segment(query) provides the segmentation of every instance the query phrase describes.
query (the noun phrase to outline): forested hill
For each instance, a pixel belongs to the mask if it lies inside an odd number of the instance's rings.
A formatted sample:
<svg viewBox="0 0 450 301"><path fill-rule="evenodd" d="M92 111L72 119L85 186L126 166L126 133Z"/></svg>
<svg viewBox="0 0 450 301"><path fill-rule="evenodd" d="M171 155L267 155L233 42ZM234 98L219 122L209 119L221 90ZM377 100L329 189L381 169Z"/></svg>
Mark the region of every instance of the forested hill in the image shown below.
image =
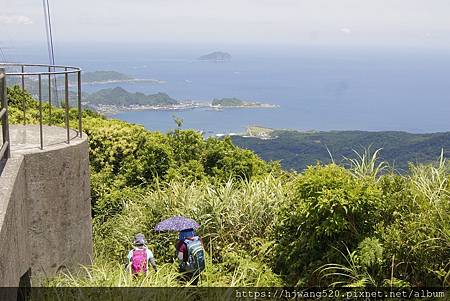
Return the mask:
<svg viewBox="0 0 450 301"><path fill-rule="evenodd" d="M255 137L249 137L233 136L233 142L238 146L252 150L267 161L278 160L285 169L303 170L308 165L312 165L319 161L323 163L331 162L330 156L326 148L328 148L337 164L342 161L344 157L354 157L353 149L360 152L362 148L371 146L372 150L383 148L380 155L381 159L387 161L400 171L406 170L409 162L418 162L422 163L434 161L440 155L441 149L444 149L444 155L448 157L450 153L450 132L427 134L414 134L403 132L386 131L382 132L351 131L307 132L280 130L274 130L270 135L275 139L262 139Z"/></svg>
<svg viewBox="0 0 450 301"><path fill-rule="evenodd" d="M87 72L83 73L83 75L82 79L84 83L96 83L100 82L117 81L123 81L132 80L133 78L125 74L114 71L96 71L92 72Z"/></svg>
<svg viewBox="0 0 450 301"><path fill-rule="evenodd" d="M123 106L136 105L171 105L176 104L179 102L165 93L160 93L148 95L139 92L133 93L129 92L124 89L120 87L117 87L112 89L110 88L100 90L87 96L87 100L89 104L94 105L100 104L115 105Z"/></svg>

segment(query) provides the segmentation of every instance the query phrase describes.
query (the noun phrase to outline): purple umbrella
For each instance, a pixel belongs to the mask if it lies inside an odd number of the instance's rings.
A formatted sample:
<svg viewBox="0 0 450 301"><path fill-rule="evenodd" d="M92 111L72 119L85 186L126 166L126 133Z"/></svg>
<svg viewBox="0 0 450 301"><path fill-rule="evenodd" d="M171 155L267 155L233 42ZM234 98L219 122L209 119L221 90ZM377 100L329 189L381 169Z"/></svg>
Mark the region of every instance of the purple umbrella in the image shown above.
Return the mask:
<svg viewBox="0 0 450 301"><path fill-rule="evenodd" d="M162 231L180 231L188 229L195 229L199 228L199 224L193 220L191 219L180 216L174 216L158 223L154 229L154 230L159 232Z"/></svg>

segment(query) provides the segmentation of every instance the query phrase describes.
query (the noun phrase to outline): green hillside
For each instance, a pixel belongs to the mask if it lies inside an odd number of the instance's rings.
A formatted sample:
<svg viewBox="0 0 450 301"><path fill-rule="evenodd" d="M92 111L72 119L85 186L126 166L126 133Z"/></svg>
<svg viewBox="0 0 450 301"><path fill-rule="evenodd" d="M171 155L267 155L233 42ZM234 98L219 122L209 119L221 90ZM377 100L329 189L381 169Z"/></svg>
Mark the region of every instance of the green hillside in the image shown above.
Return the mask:
<svg viewBox="0 0 450 301"><path fill-rule="evenodd" d="M95 71L93 72L84 72L82 75L82 81L85 83L108 82L109 81L121 81L132 80L133 78L129 76L119 72L113 71Z"/></svg>
<svg viewBox="0 0 450 301"><path fill-rule="evenodd" d="M404 176L393 172L380 173L384 167L371 160L356 161L348 168L334 164L315 164L300 173L282 171L277 164L270 164L260 159L254 152L236 147L230 139L203 138L197 131L177 129L167 134L149 131L140 126L116 120L109 120L87 109L83 114L84 130L89 137L95 258L93 264L79 271L70 271L47 280L46 286L91 287L142 287L187 286L191 285L178 280L177 264L174 260L176 233L155 233L153 229L157 222L174 215L182 215L197 220L201 226L198 231L204 241L208 265L198 286L230 287L298 286L307 287L347 286L360 287L444 287L450 285L450 165L443 157L428 165L414 164ZM144 233L157 259L158 272L151 271L146 277L134 278L123 269L126 253L132 248L132 237L138 232ZM23 123L22 100L26 98L28 124L38 121L37 102L17 88L8 89L11 123ZM64 109L53 108L53 124L64 125ZM77 111L70 109L70 123L77 128ZM44 103L44 122L48 123L48 105ZM369 143L382 142L383 137L373 141L360 139ZM175 298L179 291L174 291L170 298ZM417 144L428 142L418 138Z"/></svg>
<svg viewBox="0 0 450 301"><path fill-rule="evenodd" d="M160 93L148 95L139 92L133 93L129 92L119 86L114 88L102 89L87 96L86 101L91 105L96 105L100 104L109 105L125 106L136 105L169 105L178 104L178 101L172 98L165 93Z"/></svg>
<svg viewBox="0 0 450 301"><path fill-rule="evenodd" d="M212 106L219 106L228 107L243 106L247 104L247 103L242 100L235 98L223 98L221 99L213 99L212 104Z"/></svg>
<svg viewBox="0 0 450 301"><path fill-rule="evenodd" d="M276 139L261 139L254 137L248 137L232 136L233 142L238 146L249 149L255 152L265 160L270 161L278 160L284 168L289 170L293 169L299 171L303 170L309 165L314 165L318 161L326 164L331 162L329 151L336 163L344 163L344 157L351 157L355 155L353 150L360 151L364 148L370 146L374 150L381 148L380 159L386 161L401 172L407 171L408 163L422 163L434 161L443 148L446 156L450 156L450 132L427 134L414 134L403 132L376 132L354 131L308 132L281 130L274 130L269 134Z"/></svg>

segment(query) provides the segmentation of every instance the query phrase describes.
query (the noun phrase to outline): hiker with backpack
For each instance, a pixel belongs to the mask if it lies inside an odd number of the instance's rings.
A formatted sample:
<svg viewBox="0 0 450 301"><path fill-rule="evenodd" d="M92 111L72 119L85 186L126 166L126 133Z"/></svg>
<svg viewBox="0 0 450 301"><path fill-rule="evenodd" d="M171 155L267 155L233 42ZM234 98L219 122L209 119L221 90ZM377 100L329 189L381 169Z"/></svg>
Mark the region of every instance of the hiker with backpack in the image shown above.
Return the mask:
<svg viewBox="0 0 450 301"><path fill-rule="evenodd" d="M155 271L157 271L156 263L153 255L152 251L147 248L145 238L143 234L140 233L136 235L133 243L134 247L128 254L127 259L128 257L128 262L127 267L132 275L136 276L148 273L147 272L149 262Z"/></svg>
<svg viewBox="0 0 450 301"><path fill-rule="evenodd" d="M176 253L177 257L180 262L180 272L182 272L184 277L183 278L188 281L192 280L192 284L196 285L198 282L200 274L205 268L205 253L202 241L200 237L196 235L194 229L188 229L180 231L179 238L176 245Z"/></svg>

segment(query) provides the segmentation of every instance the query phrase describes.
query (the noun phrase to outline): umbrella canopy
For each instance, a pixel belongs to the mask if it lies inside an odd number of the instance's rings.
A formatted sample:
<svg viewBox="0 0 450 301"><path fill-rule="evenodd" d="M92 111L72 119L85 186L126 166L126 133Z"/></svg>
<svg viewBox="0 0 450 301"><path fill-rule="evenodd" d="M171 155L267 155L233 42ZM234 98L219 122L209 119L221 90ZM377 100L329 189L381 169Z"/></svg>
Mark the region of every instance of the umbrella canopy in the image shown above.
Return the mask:
<svg viewBox="0 0 450 301"><path fill-rule="evenodd" d="M159 232L162 231L180 231L188 229L195 229L199 228L199 224L195 221L191 219L180 216L175 216L173 217L172 217L162 221L156 225L154 229Z"/></svg>

